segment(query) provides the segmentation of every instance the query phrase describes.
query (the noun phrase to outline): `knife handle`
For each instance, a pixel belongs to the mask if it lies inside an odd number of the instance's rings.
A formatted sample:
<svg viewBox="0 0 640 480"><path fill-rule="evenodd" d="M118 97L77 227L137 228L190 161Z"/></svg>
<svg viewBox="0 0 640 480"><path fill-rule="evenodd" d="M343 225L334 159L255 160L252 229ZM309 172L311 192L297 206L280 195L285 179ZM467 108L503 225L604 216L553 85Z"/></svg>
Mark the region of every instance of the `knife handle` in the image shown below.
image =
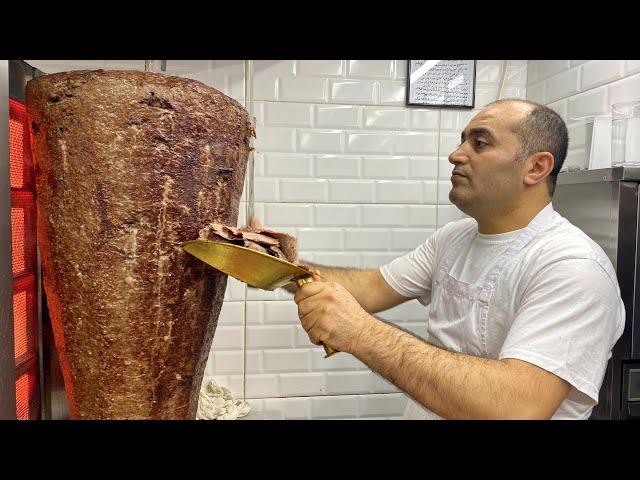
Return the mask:
<svg viewBox="0 0 640 480"><path fill-rule="evenodd" d="M311 276L307 276L309 277L303 277L295 279L295 282L299 289L304 284L313 282L313 277ZM323 358L327 358L336 353L338 353L338 351L329 346L328 346L324 344L323 345L325 352L325 357Z"/></svg>

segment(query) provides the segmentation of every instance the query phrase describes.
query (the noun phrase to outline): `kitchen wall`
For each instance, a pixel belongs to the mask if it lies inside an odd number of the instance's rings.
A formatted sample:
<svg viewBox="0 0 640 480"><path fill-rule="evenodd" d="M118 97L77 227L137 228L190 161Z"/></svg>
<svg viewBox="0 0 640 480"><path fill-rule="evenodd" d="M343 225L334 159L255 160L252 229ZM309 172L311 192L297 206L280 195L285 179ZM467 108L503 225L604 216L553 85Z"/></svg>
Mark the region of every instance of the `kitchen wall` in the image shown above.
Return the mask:
<svg viewBox="0 0 640 480"><path fill-rule="evenodd" d="M547 105L559 113L567 123L569 131L569 151L564 166L576 166L585 164L585 117L610 113L611 104L640 99L640 60L529 60L527 70L527 86L526 91L527 99Z"/></svg>
<svg viewBox="0 0 640 480"><path fill-rule="evenodd" d="M252 61L253 78L245 78L245 61L167 61L167 73L199 79L243 103L246 79L252 85L257 131L255 162L255 212L265 225L297 235L302 258L324 264L363 268L375 268L417 247L434 229L462 216L448 201L450 166L446 158L459 141L459 133L469 119L484 105L497 98L503 61L477 61L476 108L472 110L405 107L406 60L334 60L312 61L302 60ZM324 360L322 347L313 346L300 325L291 295L283 291L266 292L246 287L230 278L205 375L230 389L238 399L246 395L253 409L248 418L294 418L311 419L334 418L398 418L403 412L407 397L352 356L340 353ZM128 61L27 61L45 72L87 68L144 69L144 60ZM379 315L419 335L424 335L426 309L414 300ZM527 91L527 61L508 61L503 97L525 98ZM564 71L547 70L544 62L535 62L536 83ZM239 224L245 223L243 202ZM552 101L567 99L551 96Z"/></svg>

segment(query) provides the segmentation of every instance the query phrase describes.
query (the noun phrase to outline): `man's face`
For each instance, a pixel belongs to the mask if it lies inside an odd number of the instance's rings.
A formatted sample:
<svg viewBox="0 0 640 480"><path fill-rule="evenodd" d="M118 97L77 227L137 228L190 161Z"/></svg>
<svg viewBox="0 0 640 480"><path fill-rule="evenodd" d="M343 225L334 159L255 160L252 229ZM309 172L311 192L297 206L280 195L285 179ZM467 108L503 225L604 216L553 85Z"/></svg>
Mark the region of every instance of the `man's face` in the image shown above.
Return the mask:
<svg viewBox="0 0 640 480"><path fill-rule="evenodd" d="M531 108L525 104L507 102L487 107L473 117L461 134L461 145L449 155L449 160L454 166L451 179L452 188L449 194L450 201L471 217L474 213L492 211L516 203L523 190L523 170L524 162L514 161L521 146L520 141L512 129L513 125L522 120Z"/></svg>

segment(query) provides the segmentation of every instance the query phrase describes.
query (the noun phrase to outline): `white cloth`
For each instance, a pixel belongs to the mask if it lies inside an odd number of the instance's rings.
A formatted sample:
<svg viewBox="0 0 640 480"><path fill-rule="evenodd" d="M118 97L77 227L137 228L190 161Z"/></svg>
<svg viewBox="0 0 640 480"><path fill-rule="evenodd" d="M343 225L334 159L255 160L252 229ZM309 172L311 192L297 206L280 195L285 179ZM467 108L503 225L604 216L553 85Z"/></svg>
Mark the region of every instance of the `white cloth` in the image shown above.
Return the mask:
<svg viewBox="0 0 640 480"><path fill-rule="evenodd" d="M491 359L515 358L534 364L566 380L573 387L552 418L557 419L587 419L598 400L598 393L613 346L623 332L625 313L615 272L607 256L595 242L555 211L550 203L522 230L495 235L478 234L476 220L465 219L450 223L439 229L415 250L380 268L381 273L389 285L404 296L415 298L428 307L427 342L448 350ZM405 414L406 418L441 418L410 399Z"/></svg>
<svg viewBox="0 0 640 480"><path fill-rule="evenodd" d="M199 400L196 417L197 420L233 420L248 415L251 409L249 403L240 399L236 400L230 390L223 386L219 386L212 377L207 383L202 386L199 395Z"/></svg>

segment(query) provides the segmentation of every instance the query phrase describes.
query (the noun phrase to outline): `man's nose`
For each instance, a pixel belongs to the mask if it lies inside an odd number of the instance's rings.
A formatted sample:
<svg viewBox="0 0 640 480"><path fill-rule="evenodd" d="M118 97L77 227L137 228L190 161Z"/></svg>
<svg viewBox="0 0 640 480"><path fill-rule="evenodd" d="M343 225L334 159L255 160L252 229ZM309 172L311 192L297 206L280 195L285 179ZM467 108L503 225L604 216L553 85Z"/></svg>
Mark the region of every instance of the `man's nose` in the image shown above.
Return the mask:
<svg viewBox="0 0 640 480"><path fill-rule="evenodd" d="M464 151L464 143L462 143L449 155L448 159L450 163L455 165L465 163L468 161L468 157Z"/></svg>

